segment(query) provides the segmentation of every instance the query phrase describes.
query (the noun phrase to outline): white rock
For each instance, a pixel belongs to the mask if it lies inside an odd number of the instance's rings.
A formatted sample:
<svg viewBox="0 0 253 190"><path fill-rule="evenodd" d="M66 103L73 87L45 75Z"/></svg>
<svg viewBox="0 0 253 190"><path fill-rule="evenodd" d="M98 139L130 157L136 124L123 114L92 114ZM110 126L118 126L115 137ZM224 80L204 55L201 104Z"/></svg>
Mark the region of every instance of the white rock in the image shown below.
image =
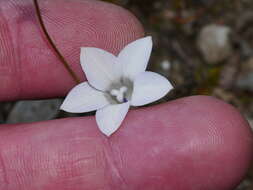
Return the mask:
<svg viewBox="0 0 253 190"><path fill-rule="evenodd" d="M204 57L205 60L209 63L216 63L224 60L230 56L232 52L232 46L229 37L229 35L231 31L229 27L221 25L212 24L204 27L200 32L197 42L198 47Z"/></svg>
<svg viewBox="0 0 253 190"><path fill-rule="evenodd" d="M169 60L163 60L161 63L161 65L162 69L167 71L168 70L171 68L171 62L170 64Z"/></svg>
<svg viewBox="0 0 253 190"><path fill-rule="evenodd" d="M14 123L33 122L52 119L59 113L59 108L62 102L62 100L58 99L51 99L53 100L48 100L28 101L20 101L16 103L12 110L9 114L7 119L7 123Z"/></svg>

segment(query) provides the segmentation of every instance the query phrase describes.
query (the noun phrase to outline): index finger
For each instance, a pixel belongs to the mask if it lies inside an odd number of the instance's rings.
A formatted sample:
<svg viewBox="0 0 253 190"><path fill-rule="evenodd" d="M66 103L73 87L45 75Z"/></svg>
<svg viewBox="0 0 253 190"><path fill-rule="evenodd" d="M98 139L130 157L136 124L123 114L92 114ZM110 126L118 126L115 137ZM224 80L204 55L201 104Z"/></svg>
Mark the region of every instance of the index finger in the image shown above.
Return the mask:
<svg viewBox="0 0 253 190"><path fill-rule="evenodd" d="M1 38L0 45L0 101L35 98L45 98L56 97L65 95L67 91L75 85L73 80L56 55L42 32L36 17L35 10L32 1L24 0L12 2L8 1L0 0L0 34ZM78 76L83 80L85 79L84 75L79 64L80 47L87 47L89 46L101 48L116 54L128 43L142 36L143 30L139 22L132 14L120 7L110 4L98 1L89 0L85 1L73 0L75 1L59 0L52 1L51 0L39 1L44 22L49 33L57 47L66 59Z"/></svg>

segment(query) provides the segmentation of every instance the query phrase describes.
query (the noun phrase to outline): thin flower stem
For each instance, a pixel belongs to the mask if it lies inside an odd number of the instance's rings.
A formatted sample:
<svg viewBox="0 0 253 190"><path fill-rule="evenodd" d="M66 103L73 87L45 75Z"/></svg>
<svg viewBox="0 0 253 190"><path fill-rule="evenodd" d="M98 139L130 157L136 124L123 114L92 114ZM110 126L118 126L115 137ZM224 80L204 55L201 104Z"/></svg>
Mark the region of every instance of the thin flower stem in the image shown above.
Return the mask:
<svg viewBox="0 0 253 190"><path fill-rule="evenodd" d="M60 60L64 65L67 70L77 84L81 83L80 82L80 80L74 72L70 67L66 60L65 59L61 54L54 43L47 31L42 18L39 6L37 0L33 0L35 7L37 16L41 27L47 39L54 50L58 56L58 57Z"/></svg>

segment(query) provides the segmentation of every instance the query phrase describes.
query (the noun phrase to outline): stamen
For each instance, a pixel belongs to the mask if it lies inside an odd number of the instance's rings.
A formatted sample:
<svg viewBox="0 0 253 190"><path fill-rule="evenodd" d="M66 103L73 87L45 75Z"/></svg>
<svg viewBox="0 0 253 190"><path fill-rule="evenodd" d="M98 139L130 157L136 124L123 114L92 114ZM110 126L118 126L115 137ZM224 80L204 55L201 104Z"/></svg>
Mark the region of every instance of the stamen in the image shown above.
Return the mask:
<svg viewBox="0 0 253 190"><path fill-rule="evenodd" d="M127 91L127 87L126 86L122 86L120 89L121 94L122 93L125 93Z"/></svg>
<svg viewBox="0 0 253 190"><path fill-rule="evenodd" d="M123 94L119 94L116 98L119 102L123 102L123 97L124 99Z"/></svg>
<svg viewBox="0 0 253 190"><path fill-rule="evenodd" d="M113 88L110 92L110 94L114 96L118 96L119 92L118 90L114 89Z"/></svg>
<svg viewBox="0 0 253 190"><path fill-rule="evenodd" d="M122 87L119 88L121 89L112 89L110 92L111 95L115 97L117 101L122 103L123 102L127 102L127 99L125 97L125 93L127 92L128 88L126 86L122 86Z"/></svg>

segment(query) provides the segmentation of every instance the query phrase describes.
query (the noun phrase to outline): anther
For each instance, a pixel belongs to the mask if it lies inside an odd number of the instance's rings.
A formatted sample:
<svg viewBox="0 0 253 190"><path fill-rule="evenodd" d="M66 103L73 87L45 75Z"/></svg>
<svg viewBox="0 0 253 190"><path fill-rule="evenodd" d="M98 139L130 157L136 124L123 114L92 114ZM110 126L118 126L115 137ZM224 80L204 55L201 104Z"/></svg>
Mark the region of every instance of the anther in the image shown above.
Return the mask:
<svg viewBox="0 0 253 190"><path fill-rule="evenodd" d="M117 101L123 103L121 102L125 102L128 100L125 98L125 94L127 91L128 90L126 86L122 86L122 87L119 88L121 89L112 89L110 92L111 95L115 97Z"/></svg>

